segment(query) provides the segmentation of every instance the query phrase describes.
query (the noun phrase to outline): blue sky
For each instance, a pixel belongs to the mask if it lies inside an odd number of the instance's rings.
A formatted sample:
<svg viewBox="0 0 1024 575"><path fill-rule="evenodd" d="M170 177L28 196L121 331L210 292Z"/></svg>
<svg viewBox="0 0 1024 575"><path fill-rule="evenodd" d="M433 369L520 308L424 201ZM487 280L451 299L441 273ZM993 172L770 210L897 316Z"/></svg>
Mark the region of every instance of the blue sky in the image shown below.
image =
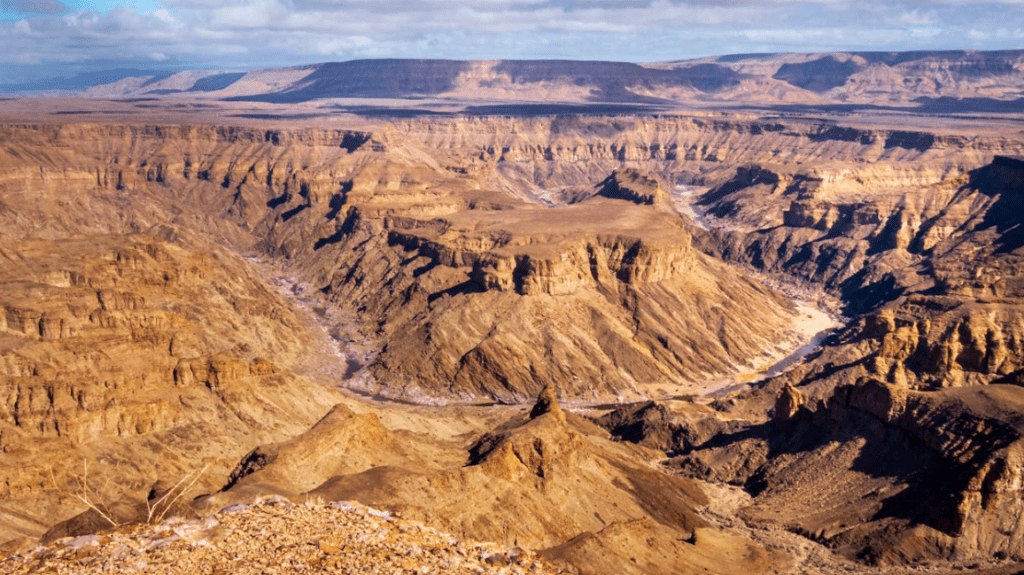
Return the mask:
<svg viewBox="0 0 1024 575"><path fill-rule="evenodd" d="M402 2L375 0L0 0L0 85L111 68L174 70L190 68L238 70L362 58L543 59L591 59L648 62L737 53L1024 48L1024 11L1019 0L925 2L914 0L636 0L478 0L409 0Z"/></svg>
<svg viewBox="0 0 1024 575"><path fill-rule="evenodd" d="M66 10L89 10L101 13L105 13L119 6L134 8L141 12L155 11L163 6L155 0L122 1L112 0L65 0L53 2L22 2L14 1L4 2L0 8L0 20L18 20L35 15L62 12Z"/></svg>

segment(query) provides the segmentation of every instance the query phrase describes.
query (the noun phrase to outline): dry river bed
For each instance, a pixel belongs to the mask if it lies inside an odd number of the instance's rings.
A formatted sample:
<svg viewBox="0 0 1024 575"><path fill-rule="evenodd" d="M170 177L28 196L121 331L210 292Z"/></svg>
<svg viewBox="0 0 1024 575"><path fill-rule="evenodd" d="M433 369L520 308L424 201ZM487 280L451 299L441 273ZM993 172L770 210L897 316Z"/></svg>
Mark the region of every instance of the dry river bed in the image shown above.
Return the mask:
<svg viewBox="0 0 1024 575"><path fill-rule="evenodd" d="M248 257L248 261L260 268L272 287L295 303L304 314L312 331L321 337L318 347L296 371L314 381L320 381L341 390L375 402L426 405L440 405L446 403L430 397L413 397L398 399L386 397L367 366L375 359L379 343L359 333L356 317L325 302L318 290L297 280L295 275L262 258ZM758 381L777 376L798 365L808 356L818 350L827 337L843 324L844 320L837 311L839 302L821 291L813 291L780 278L768 276L736 264L736 272L752 277L790 297L796 309L793 323L787 337L744 363L734 365L735 371L731 376L696 381L666 382L641 390L649 399L662 400L699 397L719 397L741 390ZM704 229L733 229L730 224L704 214L694 202L694 198L707 190L699 187L679 185L671 196L674 207L680 216ZM636 398L620 398L620 401L599 401L563 400L566 408L585 409L617 403L633 403ZM485 400L477 405L490 404Z"/></svg>

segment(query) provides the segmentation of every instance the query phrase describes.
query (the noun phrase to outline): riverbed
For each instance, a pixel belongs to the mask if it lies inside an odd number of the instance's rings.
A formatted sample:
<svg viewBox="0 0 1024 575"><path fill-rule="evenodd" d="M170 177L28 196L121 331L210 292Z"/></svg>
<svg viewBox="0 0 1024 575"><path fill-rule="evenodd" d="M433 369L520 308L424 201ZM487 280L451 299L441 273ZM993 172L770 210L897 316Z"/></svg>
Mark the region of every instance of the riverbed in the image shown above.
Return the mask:
<svg viewBox="0 0 1024 575"><path fill-rule="evenodd" d="M790 297L797 310L791 327L790 336L774 348L751 360L746 366L737 366L737 372L730 376L696 385L693 394L708 397L722 396L748 387L754 383L780 375L800 364L810 355L818 351L831 334L843 325L843 319L839 313L839 301L820 291L811 291L777 276L767 276L755 270L736 265L738 272L750 276ZM708 191L709 187L679 184L671 195L672 205L679 215L704 231L750 231L741 227L706 214L697 203L699 197Z"/></svg>
<svg viewBox="0 0 1024 575"><path fill-rule="evenodd" d="M789 297L795 306L792 323L786 336L742 364L734 364L734 372L730 375L690 381L663 382L625 391L617 398L595 398L591 401L571 400L565 402L567 407L584 408L599 404L626 403L648 399L672 399L722 396L745 388L758 381L777 376L798 365L821 347L830 334L843 324L836 310L839 304L821 292L813 292L774 276L767 276L753 269L736 265L736 273L751 277ZM332 305L316 290L304 284L271 262L251 256L248 260L262 269L270 284L304 311L314 333L319 334L317 349L311 349L303 363L292 368L306 377L378 401L395 402L375 380L369 368L375 359L379 343L365 337L358 328L358 320L352 313ZM679 185L670 198L679 215L705 231L721 230L742 231L729 223L707 215L695 202L708 188ZM428 404L449 403L437 398L401 398L396 401Z"/></svg>

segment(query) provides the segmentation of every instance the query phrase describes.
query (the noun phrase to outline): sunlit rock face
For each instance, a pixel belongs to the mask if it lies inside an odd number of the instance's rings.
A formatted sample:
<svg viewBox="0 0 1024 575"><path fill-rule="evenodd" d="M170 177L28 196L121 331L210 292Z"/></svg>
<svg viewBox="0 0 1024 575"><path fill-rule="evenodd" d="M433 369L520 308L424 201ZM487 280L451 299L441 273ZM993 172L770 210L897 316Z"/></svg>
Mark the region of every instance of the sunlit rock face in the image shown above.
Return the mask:
<svg viewBox="0 0 1024 575"><path fill-rule="evenodd" d="M118 518L139 517L153 494L200 468L195 507L211 510L267 493L361 500L469 538L525 546L581 572L793 572L808 566L807 544L831 567L850 561L879 564L1021 558L1017 388L1024 369L1019 220L1024 140L990 123L971 131L933 119L887 126L856 116L822 119L700 112L662 115L461 116L339 122L337 129L242 121L25 122L0 127L0 497L17 504L0 525L13 536L72 533L88 523L79 494L87 460L93 494L106 501L124 500ZM794 94L812 103L858 90L906 64L864 54L721 61L708 68L664 66L675 94ZM584 101L596 94L543 69L448 62L425 73L421 89L460 93L488 82L526 97L536 86ZM787 372L760 373L807 342L802 304L835 301L846 323ZM337 68L307 79L308 90L270 90L270 73L258 93L300 99L336 88ZM1013 76L982 62L973 74L991 88ZM418 405L356 399L336 387ZM713 386L722 397L697 398Z"/></svg>

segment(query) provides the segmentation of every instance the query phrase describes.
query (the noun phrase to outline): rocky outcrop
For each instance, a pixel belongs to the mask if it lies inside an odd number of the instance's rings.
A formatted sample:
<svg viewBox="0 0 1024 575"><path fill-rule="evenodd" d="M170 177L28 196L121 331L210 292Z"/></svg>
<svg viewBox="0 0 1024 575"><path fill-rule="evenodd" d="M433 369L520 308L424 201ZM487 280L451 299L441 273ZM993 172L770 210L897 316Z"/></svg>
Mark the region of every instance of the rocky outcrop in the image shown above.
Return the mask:
<svg viewBox="0 0 1024 575"><path fill-rule="evenodd" d="M538 397L536 402L529 415L531 419L533 419L549 413L553 413L555 418L560 420L564 420L565 416L558 402L556 387L552 384L547 384Z"/></svg>
<svg viewBox="0 0 1024 575"><path fill-rule="evenodd" d="M124 501L123 520L133 519L152 484L162 478L175 480L208 464L211 474L224 473L240 455L256 446L253 436L281 436L305 427L326 409L321 395L310 393L311 385L264 358L293 361L313 339L303 332L303 321L282 297L267 290L243 261L212 246L205 251L145 234L65 240L5 240L3 250L14 257L0 258L0 280L6 286L0 299L4 312L0 330L0 489L7 510L0 520L0 540L19 534L39 535L55 522L81 513L85 506L79 498L83 489L96 506Z"/></svg>
<svg viewBox="0 0 1024 575"><path fill-rule="evenodd" d="M624 543L644 540L644 545L632 548L631 556L644 565L669 563L685 572L729 573L736 563L721 554L739 549L744 553L743 565L754 573L769 570L769 550L734 531L712 526L698 512L709 501L695 482L658 471L646 461L655 454L611 439L599 428L559 406L551 387L541 393L533 410L503 408L512 417L488 431L477 434L469 446L456 449L463 457L455 461L446 452L455 445L450 441L424 461L398 460L343 471L349 456L357 460L373 452L379 458L395 452L375 441L362 447L353 431L363 425L343 409L336 409L313 428L287 442L262 448L244 459L240 468L255 470L223 492L205 498L203 505L211 510L246 497L257 486L281 486L272 474L295 475L297 466L282 459L303 452L303 469L336 469L339 473L305 495L310 498L352 500L375 507L394 510L389 516L420 522L465 538L494 540L499 544L539 553L572 570L584 565L614 565L631 560L621 556ZM402 445L417 453L426 445L438 446L437 439L403 432ZM433 414L423 416L440 430L448 429L458 418L441 421ZM417 427L416 416L402 421L405 426ZM338 425L347 418L351 424Z"/></svg>
<svg viewBox="0 0 1024 575"><path fill-rule="evenodd" d="M715 231L712 238L695 235L695 244L716 253L827 286L843 298L849 316L865 315L846 332L843 343L832 348L808 373L815 381L815 393L826 393L828 388L867 375L916 389L1017 382L1024 367L1020 362L1019 257L1015 236L1020 164L1011 158L997 157L988 164L950 176L949 180L894 195L884 191L849 187L848 177L825 177L817 171L818 184L779 191L783 184L772 187L780 199L794 196L779 225L744 233ZM762 184L742 185L749 170L739 170L731 183L709 191L704 197L713 199L708 207L727 206L739 218L764 202ZM776 177L781 183L791 178L784 173ZM836 371L827 364L846 366ZM843 200L855 196L856 204Z"/></svg>
<svg viewBox="0 0 1024 575"><path fill-rule="evenodd" d="M668 403L651 401L637 404L625 404L600 417L595 419L596 423L608 431L613 437L670 454L682 453L702 444L731 426L730 422L723 421L716 418L713 411L702 405L676 402Z"/></svg>
<svg viewBox="0 0 1024 575"><path fill-rule="evenodd" d="M1007 557L1024 557L1024 539L1016 525L1021 505L1018 474L1013 469L1022 445L1016 406L1024 399L1018 387L1000 385L921 392L873 379L837 388L828 399L796 410L790 417L779 417L778 407L774 420L728 428L678 454L673 461L684 473L741 484L754 497L740 514L757 525L783 525L850 557L876 564L901 564L925 560L986 559L994 554ZM801 390L784 387L778 403L789 403Z"/></svg>
<svg viewBox="0 0 1024 575"><path fill-rule="evenodd" d="M783 421L793 419L799 412L803 406L805 401L802 393L787 382L778 396L776 400L772 418Z"/></svg>
<svg viewBox="0 0 1024 575"><path fill-rule="evenodd" d="M404 447L396 434L383 425L379 415L372 413L357 413L343 404L337 404L314 425L303 433L278 443L261 445L250 452L238 462L220 491L231 490L233 500L246 494L255 496L272 488L275 493L293 496L312 490L335 476L363 472L376 466L389 465L407 465L419 467L425 465L413 451Z"/></svg>
<svg viewBox="0 0 1024 575"><path fill-rule="evenodd" d="M805 241L816 243L802 257L788 256L758 262L807 277L829 278L839 267L822 256L842 254L844 264L860 270L838 283L854 311L877 308L859 319L810 364L758 391L764 410L771 399L794 416L748 427L746 433L722 433L677 459L686 472L743 484L755 498L743 515L758 523L779 524L870 563L897 564L927 559L1022 557L1021 538L1015 517L1019 512L1019 478L1012 470L1019 456L1021 431L1016 420L1020 388L998 384L1017 383L1020 377L1020 301L1013 291L1019 276L1012 211L1020 178L1015 160L999 159L930 189L928 196L887 205L885 197L870 205L870 211L833 201L836 212L792 208L784 229L753 233L762 249ZM786 390L793 387L805 397L805 409L792 412L793 394ZM813 492L817 508L801 508L799 501ZM795 200L808 207L822 199ZM813 193L828 193L824 181Z"/></svg>
<svg viewBox="0 0 1024 575"><path fill-rule="evenodd" d="M885 310L867 319L862 335L867 338L871 333L879 344L873 367L879 375L893 382L920 388L944 387L996 383L1017 383L1022 367L1022 351L1019 344L1021 325L1017 306L1005 304L965 304L947 299L948 310L937 309L930 317L910 320L904 310ZM912 304L932 303L927 299L915 299Z"/></svg>
<svg viewBox="0 0 1024 575"><path fill-rule="evenodd" d="M182 574L194 569L217 564L227 552L232 555L232 571L241 574L256 574L285 565L303 570L313 568L342 571L407 570L470 574L507 572L510 567L535 573L562 572L546 561L521 548L506 548L495 544L462 541L417 522L399 518L387 512L347 502L295 504L281 497L264 497L247 504L240 504L194 519L175 518L148 524L121 527L102 534L66 537L1 560L0 569L9 572L50 568L71 574L95 573L98 568L115 574L155 573Z"/></svg>
<svg viewBox="0 0 1024 575"><path fill-rule="evenodd" d="M634 169L615 170L607 179L599 184L597 193L605 197L624 200L646 205L662 204L668 201L668 196L663 184L650 176L645 175Z"/></svg>
<svg viewBox="0 0 1024 575"><path fill-rule="evenodd" d="M893 383L924 389L941 387L1018 382L1022 368L1020 344L1024 327L1020 321L1020 299L1016 285L1020 283L1019 258L1012 248L1014 224L996 225L995 220L1014 213L1002 202L1014 202L1014 181L1021 177L1001 159L988 166L974 170L944 213L931 221L955 221L956 229L942 237L929 236L936 227L914 234L897 231L911 229L905 211L893 215L880 237L888 236L898 245L868 256L858 291L889 304L868 315L851 328L850 339L868 347L854 353L871 356L869 366L872 374ZM908 259L897 255L902 250L917 251L928 236L936 239L928 250L920 252L920 263L909 269L897 269L895 265Z"/></svg>
<svg viewBox="0 0 1024 575"><path fill-rule="evenodd" d="M596 423L607 430L615 437L649 447L667 451L675 448L677 427L674 414L665 406L654 402L621 406L597 419Z"/></svg>
<svg viewBox="0 0 1024 575"><path fill-rule="evenodd" d="M916 393L897 386L871 381L855 387L839 389L829 408L831 418L842 417L843 409L853 409L870 414L886 424L897 427L932 450L948 468L944 470L941 491L932 495L937 506L925 523L954 538L949 544L954 553L970 556L999 553L1024 557L1024 532L1018 526L1018 518L1024 505L1020 497L1021 478L1018 470L1024 447L1023 433L1012 414L1023 399L1018 387L994 386L987 388L964 389L933 393Z"/></svg>
<svg viewBox="0 0 1024 575"><path fill-rule="evenodd" d="M599 196L569 206L545 207L518 201L468 200L475 207L432 218L388 216L387 248L382 247L376 225L368 216L339 239L331 254L355 250L355 255L331 263L335 268L323 289L332 302L350 302L374 318L388 344L371 369L388 386L369 390L378 393L436 400L488 396L505 401L521 401L538 392L547 381L557 381L566 397L587 398L645 394L655 381L680 376L691 381L700 374L734 370L739 350L771 333L785 338L787 308L780 298L746 280L711 281L713 262L692 251L689 235L675 216L656 206L636 205ZM720 313L709 308L735 309L740 295L780 323L751 323L741 328L742 314ZM682 310L699 300L713 317L699 318L668 310ZM692 321L705 326L707 321L723 323L715 334L685 326ZM722 286L738 295L716 295ZM360 207L363 215L380 208ZM566 316L566 309L586 310Z"/></svg>
<svg viewBox="0 0 1024 575"><path fill-rule="evenodd" d="M513 292L523 295L568 295L580 288L597 283L621 283L636 286L669 280L687 273L695 263L694 256L686 244L687 236L681 231L677 245L666 245L644 240L638 237L599 236L593 240L566 246L552 258L540 253L505 255L501 252L485 254L474 259L470 278L481 288Z"/></svg>

